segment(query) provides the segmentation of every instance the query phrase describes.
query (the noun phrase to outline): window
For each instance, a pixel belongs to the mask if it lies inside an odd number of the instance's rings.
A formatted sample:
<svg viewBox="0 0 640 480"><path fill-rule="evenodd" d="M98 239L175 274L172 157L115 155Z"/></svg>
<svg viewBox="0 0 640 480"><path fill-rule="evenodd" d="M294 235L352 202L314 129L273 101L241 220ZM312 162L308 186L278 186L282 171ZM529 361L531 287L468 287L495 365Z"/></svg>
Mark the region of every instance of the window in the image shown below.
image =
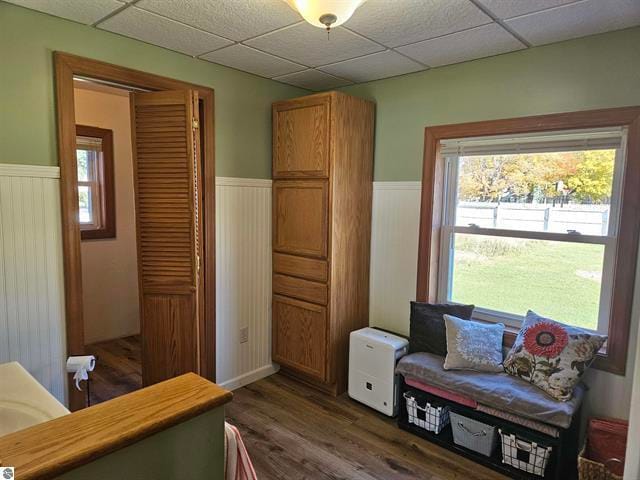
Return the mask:
<svg viewBox="0 0 640 480"><path fill-rule="evenodd" d="M478 319L502 322L518 328L527 309L570 324L606 334L608 329L614 258L618 231L618 210L620 195L620 174L624 168L623 139L626 133L618 129L475 139L446 140L441 143L441 153L445 158L445 200L443 210L438 301L475 304Z"/></svg>
<svg viewBox="0 0 640 480"><path fill-rule="evenodd" d="M478 320L503 322L510 328L505 336L506 345L511 343L528 308L560 321L607 334L610 338L596 360L596 367L620 374L625 371L640 226L640 209L636 197L640 187L640 107L624 108L430 127L426 127L417 285L418 301L474 303Z"/></svg>
<svg viewBox="0 0 640 480"><path fill-rule="evenodd" d="M82 239L115 238L115 216L113 182L113 160L112 131L100 128L76 125L76 154L78 189L78 201L79 207L78 216Z"/></svg>

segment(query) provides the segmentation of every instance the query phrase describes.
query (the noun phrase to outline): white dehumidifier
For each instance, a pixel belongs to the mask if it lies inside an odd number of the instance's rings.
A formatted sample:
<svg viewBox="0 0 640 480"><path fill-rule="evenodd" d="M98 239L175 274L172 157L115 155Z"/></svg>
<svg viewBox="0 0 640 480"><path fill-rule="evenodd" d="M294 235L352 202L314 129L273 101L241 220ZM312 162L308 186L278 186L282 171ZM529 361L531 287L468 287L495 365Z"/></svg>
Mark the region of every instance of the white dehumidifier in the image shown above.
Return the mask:
<svg viewBox="0 0 640 480"><path fill-rule="evenodd" d="M397 361L408 352L408 341L401 337L372 328L364 328L350 333L348 392L350 397L389 416L396 416L398 408L399 386L399 376L394 373Z"/></svg>

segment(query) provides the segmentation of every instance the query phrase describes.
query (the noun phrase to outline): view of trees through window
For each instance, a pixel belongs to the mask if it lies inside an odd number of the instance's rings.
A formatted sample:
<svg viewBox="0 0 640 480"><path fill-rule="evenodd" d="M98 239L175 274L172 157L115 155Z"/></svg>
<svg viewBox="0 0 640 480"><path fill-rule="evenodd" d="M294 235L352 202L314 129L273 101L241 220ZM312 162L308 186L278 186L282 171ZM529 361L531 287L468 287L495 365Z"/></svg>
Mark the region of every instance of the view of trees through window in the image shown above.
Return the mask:
<svg viewBox="0 0 640 480"><path fill-rule="evenodd" d="M538 313L590 329L598 329L600 295L603 277L604 247L608 233L616 150L593 150L583 151L476 156L460 157L458 163L455 227L475 227L518 231L589 235L603 238L595 243L573 242L570 235L565 242L527 238L525 233L518 235L525 238L471 234L467 231L453 234L453 257L449 298L459 303L470 303L489 309L523 316L527 309L541 309Z"/></svg>
<svg viewBox="0 0 640 480"><path fill-rule="evenodd" d="M614 169L615 150L594 150L560 153L546 153L499 155L465 157L461 163L459 190L459 199L465 201L495 202L548 203L564 202L596 204L609 203Z"/></svg>

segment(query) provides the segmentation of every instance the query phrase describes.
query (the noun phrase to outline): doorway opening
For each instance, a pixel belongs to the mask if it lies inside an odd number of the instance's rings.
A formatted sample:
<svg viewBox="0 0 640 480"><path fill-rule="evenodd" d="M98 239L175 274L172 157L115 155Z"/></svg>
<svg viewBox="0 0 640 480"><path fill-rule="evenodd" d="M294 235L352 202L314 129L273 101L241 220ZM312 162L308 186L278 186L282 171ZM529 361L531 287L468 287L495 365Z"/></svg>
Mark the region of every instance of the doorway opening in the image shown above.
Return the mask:
<svg viewBox="0 0 640 480"><path fill-rule="evenodd" d="M85 79L74 78L74 97L76 128L76 153L78 188L79 224L81 239L83 319L85 352L96 357L96 369L91 373L87 387L88 405L93 405L138 389L142 387L141 331L139 300L135 200L130 111L130 90Z"/></svg>
<svg viewBox="0 0 640 480"><path fill-rule="evenodd" d="M94 354L98 359L89 397L68 381L68 403L72 411L190 371L215 381L215 330L214 157L213 90L191 84L72 55L55 52L55 57L63 238L68 356Z"/></svg>

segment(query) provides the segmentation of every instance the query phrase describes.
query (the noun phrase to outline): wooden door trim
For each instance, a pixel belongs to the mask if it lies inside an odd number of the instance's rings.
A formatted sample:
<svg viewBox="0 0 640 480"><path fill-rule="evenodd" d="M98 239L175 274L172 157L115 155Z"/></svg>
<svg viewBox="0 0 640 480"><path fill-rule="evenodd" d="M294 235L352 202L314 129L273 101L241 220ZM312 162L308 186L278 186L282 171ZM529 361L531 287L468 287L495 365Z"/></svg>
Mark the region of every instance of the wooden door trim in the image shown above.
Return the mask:
<svg viewBox="0 0 640 480"><path fill-rule="evenodd" d="M200 338L200 358L203 376L215 381L215 163L214 110L214 89L62 52L54 52L58 151L60 179L66 324L67 355L84 355L84 338L80 238L80 231L77 217L78 201L76 192L77 178L77 168L75 154L75 112L73 79L74 75L93 78L149 90L174 90L189 89L197 91L203 103L204 123L202 156L204 165L202 183L205 187L202 198L204 205L203 275L205 296L204 333ZM85 402L84 393L72 388L73 382L68 382L68 397L70 410L83 409Z"/></svg>

